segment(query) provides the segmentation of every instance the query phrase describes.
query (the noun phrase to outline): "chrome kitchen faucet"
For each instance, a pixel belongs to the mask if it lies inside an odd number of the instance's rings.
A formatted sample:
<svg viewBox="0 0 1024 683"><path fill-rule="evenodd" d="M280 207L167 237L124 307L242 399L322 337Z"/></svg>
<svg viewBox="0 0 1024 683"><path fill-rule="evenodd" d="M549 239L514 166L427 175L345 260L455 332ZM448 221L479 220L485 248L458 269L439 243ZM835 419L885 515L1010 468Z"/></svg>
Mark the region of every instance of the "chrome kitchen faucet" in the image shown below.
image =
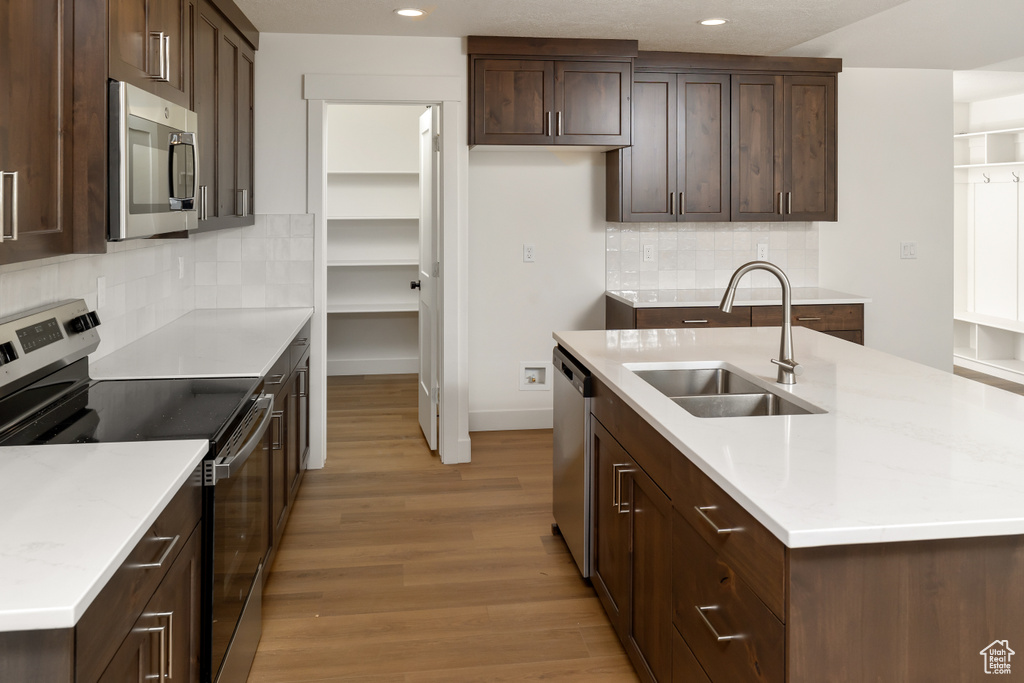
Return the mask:
<svg viewBox="0 0 1024 683"><path fill-rule="evenodd" d="M770 272L779 279L782 289L783 317L781 330L780 359L772 359L772 363L779 366L777 377L777 382L781 384L795 384L797 375L802 374L804 368L798 364L793 357L792 327L791 320L791 287L787 276L779 267L769 262L761 261L753 261L740 266L731 277L720 305L721 310L726 313L731 312L738 284L743 275L753 270L761 269Z"/></svg>

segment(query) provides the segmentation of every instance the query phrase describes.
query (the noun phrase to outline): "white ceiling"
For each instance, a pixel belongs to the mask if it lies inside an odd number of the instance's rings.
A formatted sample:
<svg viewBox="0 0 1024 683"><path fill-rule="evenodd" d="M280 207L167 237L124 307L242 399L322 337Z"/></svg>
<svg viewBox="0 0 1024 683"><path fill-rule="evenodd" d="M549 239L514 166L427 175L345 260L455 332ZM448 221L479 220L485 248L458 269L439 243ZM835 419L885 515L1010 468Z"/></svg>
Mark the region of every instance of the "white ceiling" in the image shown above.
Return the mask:
<svg viewBox="0 0 1024 683"><path fill-rule="evenodd" d="M985 71L981 76L957 74L955 100L968 101L1024 91L1024 78L1015 72L1024 71L1024 42L1020 35L1024 20L1024 0L431 0L359 0L235 0L239 6L262 32L456 37L475 35L637 39L641 50L659 50L795 56L842 57L846 67L921 68ZM411 20L398 17L392 10L402 6L419 6L429 12L425 17ZM696 22L712 16L730 19L723 27L703 27Z"/></svg>

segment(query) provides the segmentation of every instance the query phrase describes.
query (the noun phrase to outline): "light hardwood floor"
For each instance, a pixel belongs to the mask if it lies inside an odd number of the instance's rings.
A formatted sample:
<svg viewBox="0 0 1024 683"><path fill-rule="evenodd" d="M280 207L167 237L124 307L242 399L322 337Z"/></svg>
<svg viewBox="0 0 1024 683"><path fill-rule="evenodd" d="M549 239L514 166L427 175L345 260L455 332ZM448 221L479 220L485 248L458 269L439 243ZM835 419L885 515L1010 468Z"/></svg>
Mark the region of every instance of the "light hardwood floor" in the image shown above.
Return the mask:
<svg viewBox="0 0 1024 683"><path fill-rule="evenodd" d="M330 681L429 683L539 681L633 682L638 681L592 589L580 576L561 538L551 535L551 430L473 433L473 463L446 467L429 453L418 427L414 376L331 377L328 386L328 447L326 468L307 472L264 592L263 635L249 678L251 683Z"/></svg>

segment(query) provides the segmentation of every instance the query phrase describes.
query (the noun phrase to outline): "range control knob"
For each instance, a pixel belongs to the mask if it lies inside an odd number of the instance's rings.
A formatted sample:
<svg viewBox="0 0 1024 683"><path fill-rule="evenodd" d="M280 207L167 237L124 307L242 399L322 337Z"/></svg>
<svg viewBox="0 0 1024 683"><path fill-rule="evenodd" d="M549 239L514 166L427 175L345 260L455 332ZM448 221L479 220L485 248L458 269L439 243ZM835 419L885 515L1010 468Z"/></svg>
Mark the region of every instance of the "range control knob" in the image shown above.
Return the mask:
<svg viewBox="0 0 1024 683"><path fill-rule="evenodd" d="M81 333L100 325L100 320L96 312L91 311L72 319L67 323L70 330L77 333Z"/></svg>
<svg viewBox="0 0 1024 683"><path fill-rule="evenodd" d="M11 362L17 359L18 355L12 343L10 342L3 343L0 343L0 366Z"/></svg>

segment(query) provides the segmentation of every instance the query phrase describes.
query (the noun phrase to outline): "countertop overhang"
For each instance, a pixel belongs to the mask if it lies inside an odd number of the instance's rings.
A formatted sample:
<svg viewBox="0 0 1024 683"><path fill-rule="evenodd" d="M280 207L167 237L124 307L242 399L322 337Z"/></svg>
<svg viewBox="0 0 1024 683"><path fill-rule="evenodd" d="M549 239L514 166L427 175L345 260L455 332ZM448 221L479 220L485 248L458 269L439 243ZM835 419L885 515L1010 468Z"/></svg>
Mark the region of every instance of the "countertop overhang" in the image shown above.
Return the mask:
<svg viewBox="0 0 1024 683"><path fill-rule="evenodd" d="M1024 397L803 328L793 328L795 355L806 371L793 386L776 385L773 358L779 347L779 327L563 332L553 336L652 426L790 548L1024 534ZM672 364L685 361L725 361L771 385L776 393L790 393L829 412L819 415L719 418L695 418L623 366L628 363Z"/></svg>

